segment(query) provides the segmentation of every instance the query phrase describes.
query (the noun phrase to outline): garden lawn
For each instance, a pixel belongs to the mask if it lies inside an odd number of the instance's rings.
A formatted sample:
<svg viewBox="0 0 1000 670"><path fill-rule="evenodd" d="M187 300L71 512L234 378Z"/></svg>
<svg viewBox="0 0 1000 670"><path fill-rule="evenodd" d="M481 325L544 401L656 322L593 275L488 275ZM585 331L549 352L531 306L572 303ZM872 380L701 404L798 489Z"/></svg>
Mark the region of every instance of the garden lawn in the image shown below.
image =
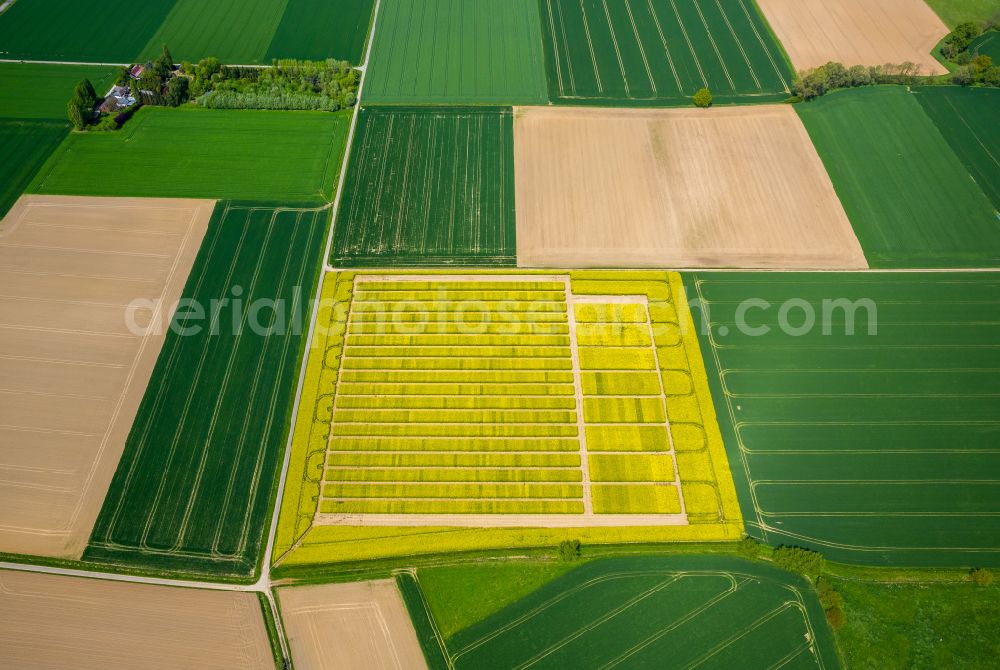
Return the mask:
<svg viewBox="0 0 1000 670"><path fill-rule="evenodd" d="M887 86L838 91L796 107L826 167L872 268L956 268L1000 265L1000 220L994 207L919 102L920 95L911 93L905 87Z"/></svg>
<svg viewBox="0 0 1000 670"><path fill-rule="evenodd" d="M358 64L362 63L373 12L374 0L289 0L284 15L274 35L264 61L269 62L275 58L290 58L320 60L332 58Z"/></svg>
<svg viewBox="0 0 1000 670"><path fill-rule="evenodd" d="M97 66L70 66L46 64L16 63L0 63L0 119L39 119L56 120L66 124L67 116L67 105L77 83L86 77L92 82L99 96L103 96L114 82L116 74L113 68Z"/></svg>
<svg viewBox="0 0 1000 670"><path fill-rule="evenodd" d="M135 60L178 0L101 0L97 2L82 2L78 0L19 0L0 15L0 59L50 60L89 62L125 63Z"/></svg>
<svg viewBox="0 0 1000 670"><path fill-rule="evenodd" d="M1000 113L1000 88L921 87L916 89L918 101L995 207L1000 211L1000 125L997 121ZM1000 47L1000 32L993 32L997 37L997 46Z"/></svg>
<svg viewBox="0 0 1000 670"><path fill-rule="evenodd" d="M218 204L183 295L202 307L201 315L184 307L176 314L126 444L126 448L95 527L83 560L154 570L249 578L257 565L276 483L275 475L284 452L309 313L328 230L327 210Z"/></svg>
<svg viewBox="0 0 1000 670"><path fill-rule="evenodd" d="M367 103L516 104L543 104L548 101L537 0L383 0L377 21L365 97Z"/></svg>
<svg viewBox="0 0 1000 670"><path fill-rule="evenodd" d="M332 196L341 163L351 113L301 112L144 108L120 132L72 134L42 169L29 191L42 194L79 195L225 198L245 200L273 199L283 201L326 203Z"/></svg>
<svg viewBox="0 0 1000 670"><path fill-rule="evenodd" d="M717 410L748 533L772 546L791 544L815 549L834 561L872 565L973 567L1000 565L1000 417L997 410L1000 386L1000 277L991 273L798 274L688 274L688 293L709 321L698 328Z"/></svg>
<svg viewBox="0 0 1000 670"><path fill-rule="evenodd" d="M0 119L0 155L3 159L0 163L0 220L9 211L49 156L59 145L67 133L68 125L64 123Z"/></svg>

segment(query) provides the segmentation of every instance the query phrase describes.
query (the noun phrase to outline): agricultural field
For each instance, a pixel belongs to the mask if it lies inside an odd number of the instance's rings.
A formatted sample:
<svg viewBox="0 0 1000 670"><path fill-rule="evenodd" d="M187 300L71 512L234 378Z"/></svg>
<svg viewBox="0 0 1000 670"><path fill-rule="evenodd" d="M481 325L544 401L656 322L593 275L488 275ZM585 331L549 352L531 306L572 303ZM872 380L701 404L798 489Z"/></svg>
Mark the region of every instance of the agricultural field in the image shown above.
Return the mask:
<svg viewBox="0 0 1000 670"><path fill-rule="evenodd" d="M281 588L277 592L281 606L282 618L289 641L292 657L298 668L339 668L363 670L369 668L395 668L401 670L422 670L427 667L411 621L394 580Z"/></svg>
<svg viewBox="0 0 1000 670"><path fill-rule="evenodd" d="M809 584L803 579L767 566L725 557L668 557L656 556L597 560L571 571L494 614L443 640L448 667L486 669L542 665L546 667L696 667L728 668L744 666L752 658L754 667L838 668L840 663L823 612ZM441 607L433 589L425 592L432 612Z"/></svg>
<svg viewBox="0 0 1000 670"><path fill-rule="evenodd" d="M64 139L68 131L68 124L60 122L37 120L12 120L0 119L0 153L5 157L0 166L0 221L4 217L29 185L39 170Z"/></svg>
<svg viewBox="0 0 1000 670"><path fill-rule="evenodd" d="M174 317L160 356L84 558L91 561L158 570L245 577L252 575L258 560L276 474L284 449L303 345L303 333L328 227L326 210L223 204L217 207L183 297L195 300L200 308L182 309Z"/></svg>
<svg viewBox="0 0 1000 670"><path fill-rule="evenodd" d="M993 60L995 64L1000 62L1000 30L992 30L983 34L972 43L969 48L969 52L975 55L981 55L990 56ZM1000 14L1000 8L997 13Z"/></svg>
<svg viewBox="0 0 1000 670"><path fill-rule="evenodd" d="M917 100L996 209L1000 211L1000 155L997 150L1000 145L1000 126L996 123L997 113L1000 108L1000 89L947 87L916 87ZM992 33L1000 37L1000 31Z"/></svg>
<svg viewBox="0 0 1000 670"><path fill-rule="evenodd" d="M871 267L885 268L941 268L994 267L1000 264L1000 228L995 208L920 103L921 94L911 93L904 87L884 86L835 92L811 103L795 106L826 166ZM962 153L966 159L986 166L988 159L982 149L970 145ZM969 144L967 136L953 135L953 141Z"/></svg>
<svg viewBox="0 0 1000 670"><path fill-rule="evenodd" d="M788 96L793 72L752 0L731 0L727 2L699 2L695 0L656 0L607 3L602 0L540 0L549 92L552 102L620 106L686 105L697 90L707 86L720 102L780 101Z"/></svg>
<svg viewBox="0 0 1000 670"><path fill-rule="evenodd" d="M944 75L948 70L931 55L937 44L949 33L949 29L923 0L839 0L835 4L824 0L759 0L761 8L790 57L797 70L812 69L832 61L841 63L848 67L855 65L871 66L911 62L920 66L923 74Z"/></svg>
<svg viewBox="0 0 1000 670"><path fill-rule="evenodd" d="M0 282L4 286L0 306L0 378L4 379L0 412L0 500L0 552L78 559L82 554L123 451L128 434L165 338L162 333L142 331L150 315L129 310L132 300L176 302L194 262L214 207L211 201L75 198L25 195L0 225Z"/></svg>
<svg viewBox="0 0 1000 670"><path fill-rule="evenodd" d="M427 553L455 548L545 544L572 535L596 542L626 538L725 539L741 530L695 338L678 276L665 273L617 273L429 275L328 274L299 409L275 555L285 565L366 557L364 552ZM447 527L434 543L408 544L408 538L428 527Z"/></svg>
<svg viewBox="0 0 1000 670"><path fill-rule="evenodd" d="M331 200L340 169L350 120L350 112L288 112L145 107L120 131L111 133L73 133L42 168L27 191L41 194L124 196L193 197L283 201L322 204Z"/></svg>
<svg viewBox="0 0 1000 670"><path fill-rule="evenodd" d="M537 0L507 0L503 2L488 0L383 0L377 22L364 97L369 104L425 104L474 105L543 104L548 101Z"/></svg>
<svg viewBox="0 0 1000 670"><path fill-rule="evenodd" d="M170 12L177 0L102 0L98 2L81 2L77 0L18 0L0 15L0 58L14 60L44 60L101 63L123 63L135 59Z"/></svg>
<svg viewBox="0 0 1000 670"><path fill-rule="evenodd" d="M328 57L360 65L363 61L373 14L374 0L338 0L334 3L327 0L288 0L282 19L275 32L263 61L267 63L276 58L292 58L311 60L322 60Z"/></svg>
<svg viewBox="0 0 1000 670"><path fill-rule="evenodd" d="M811 275L695 274L687 277L690 294L702 302L709 326L698 329L748 531L770 545L791 544L808 546L837 561L874 565L1000 566L1000 500L997 398L1000 393L1000 280L992 274L891 273L877 275ZM850 301L850 308L829 301ZM779 328L784 314L788 329Z"/></svg>
<svg viewBox="0 0 1000 670"><path fill-rule="evenodd" d="M515 233L513 143L512 115L509 109L472 108L414 109L362 108L336 225L332 265L352 267L426 265L515 265Z"/></svg>
<svg viewBox="0 0 1000 670"><path fill-rule="evenodd" d="M139 3L116 0L82 3L71 0L20 0L0 15L0 58L100 63L124 63L157 56L164 43L169 45L175 59L196 61L209 55L234 64L268 63L274 58L321 59L332 58L361 63L375 0L340 0L331 3L318 0L217 0L208 4L199 0L145 0Z"/></svg>
<svg viewBox="0 0 1000 670"><path fill-rule="evenodd" d="M190 589L0 570L0 642L6 667L29 668L147 668L161 670L179 667L243 668L250 670L272 670L275 666L261 608L255 594Z"/></svg>
<svg viewBox="0 0 1000 670"><path fill-rule="evenodd" d="M867 269L864 254L818 154L791 106L760 105L697 110L584 109L560 107L516 108L514 126L518 264L523 267L725 267Z"/></svg>
<svg viewBox="0 0 1000 670"><path fill-rule="evenodd" d="M98 66L75 66L23 63L0 63L0 123L14 119L23 120L43 120L58 121L67 126L67 104L78 82L85 78L89 78L100 96L106 93L114 82L116 74L113 68Z"/></svg>
<svg viewBox="0 0 1000 670"><path fill-rule="evenodd" d="M996 17L999 11L995 0L927 0L927 2L951 29L963 22L983 22Z"/></svg>

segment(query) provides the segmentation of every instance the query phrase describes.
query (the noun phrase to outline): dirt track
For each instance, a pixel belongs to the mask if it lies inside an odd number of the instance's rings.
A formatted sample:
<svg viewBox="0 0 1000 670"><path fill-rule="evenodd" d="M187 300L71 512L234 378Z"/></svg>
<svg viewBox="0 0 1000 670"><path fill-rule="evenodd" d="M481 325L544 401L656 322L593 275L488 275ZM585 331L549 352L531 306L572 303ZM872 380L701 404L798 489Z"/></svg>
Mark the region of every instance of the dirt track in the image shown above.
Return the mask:
<svg viewBox="0 0 1000 670"><path fill-rule="evenodd" d="M721 267L802 269L867 269L863 252L823 165L797 115L789 105L680 110L517 108L515 114L515 148L518 263L523 267L637 267L660 268Z"/></svg>
<svg viewBox="0 0 1000 670"><path fill-rule="evenodd" d="M924 0L767 0L759 0L760 6L788 53L795 67L800 70L816 67L835 60L846 65L878 65L910 61L921 66L924 74L943 74L948 71L931 56L934 46L950 31Z"/></svg>
<svg viewBox="0 0 1000 670"><path fill-rule="evenodd" d="M282 614L296 668L303 670L335 668L339 670L379 668L425 669L426 665L413 627L394 581L382 580L369 582L286 588L278 590Z"/></svg>
<svg viewBox="0 0 1000 670"><path fill-rule="evenodd" d="M255 594L197 590L0 570L0 647L4 667L24 669L41 668L107 669L216 668L273 669L274 663L259 603Z"/></svg>
<svg viewBox="0 0 1000 670"><path fill-rule="evenodd" d="M164 340L163 334L144 337L131 333L126 326L126 306L136 298L162 299L165 306L177 302L211 217L214 201L45 197L24 196L0 225L0 454L0 551L77 558L83 551L120 458L129 431Z"/></svg>

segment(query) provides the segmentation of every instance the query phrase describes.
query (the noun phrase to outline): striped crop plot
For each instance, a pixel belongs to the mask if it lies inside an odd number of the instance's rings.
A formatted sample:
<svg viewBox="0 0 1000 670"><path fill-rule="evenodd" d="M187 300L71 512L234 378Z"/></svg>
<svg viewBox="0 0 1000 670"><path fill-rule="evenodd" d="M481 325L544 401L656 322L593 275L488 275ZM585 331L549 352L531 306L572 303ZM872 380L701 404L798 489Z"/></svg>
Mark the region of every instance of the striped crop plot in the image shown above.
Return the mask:
<svg viewBox="0 0 1000 670"><path fill-rule="evenodd" d="M373 41L369 71L365 87L365 101L375 104L424 104L481 105L543 104L548 101L537 0L382 0Z"/></svg>
<svg viewBox="0 0 1000 670"><path fill-rule="evenodd" d="M277 465L286 443L289 411L295 391L308 301L313 294L327 229L325 210L219 205L184 293L203 308L178 311L128 439L123 456L84 556L85 560L163 570L246 577L252 574L257 563Z"/></svg>
<svg viewBox="0 0 1000 670"><path fill-rule="evenodd" d="M569 572L496 613L443 640L449 668L482 670L532 667L727 668L839 668L837 652L819 602L807 580L768 566L725 557L634 557L597 560Z"/></svg>
<svg viewBox="0 0 1000 670"><path fill-rule="evenodd" d="M1000 394L1000 281L992 274L937 274L896 273L876 277L837 274L811 275L698 274L690 277L691 294L704 302L711 333L701 329L710 376L749 533L773 545L790 544L815 548L833 560L869 564L940 566L1000 565L1000 421L997 411ZM740 317L741 304L754 306ZM782 330L782 313L790 326ZM810 329L809 313L817 318Z"/></svg>
<svg viewBox="0 0 1000 670"><path fill-rule="evenodd" d="M336 225L332 263L336 266L479 265L514 265L516 261L512 112L508 109L468 108L430 109L363 108Z"/></svg>
<svg viewBox="0 0 1000 670"><path fill-rule="evenodd" d="M612 2L605 0L540 0L550 98L557 103L609 105L686 105L693 94L703 87L710 88L719 102L777 101L787 97L793 72L752 0L628 0Z"/></svg>
<svg viewBox="0 0 1000 670"><path fill-rule="evenodd" d="M481 544L482 528L533 528L537 538L590 531L597 542L605 530L611 538L621 527L721 539L741 528L721 440L718 435L694 334L682 331L675 292L683 290L678 276L664 273L622 273L427 275L338 273L327 278L320 332L313 343L295 436L276 555L280 557L294 545L295 561L311 561L339 534L367 529L383 539L427 526L454 528L473 549ZM530 544L532 536L513 530L505 541ZM433 551L432 542L414 551Z"/></svg>

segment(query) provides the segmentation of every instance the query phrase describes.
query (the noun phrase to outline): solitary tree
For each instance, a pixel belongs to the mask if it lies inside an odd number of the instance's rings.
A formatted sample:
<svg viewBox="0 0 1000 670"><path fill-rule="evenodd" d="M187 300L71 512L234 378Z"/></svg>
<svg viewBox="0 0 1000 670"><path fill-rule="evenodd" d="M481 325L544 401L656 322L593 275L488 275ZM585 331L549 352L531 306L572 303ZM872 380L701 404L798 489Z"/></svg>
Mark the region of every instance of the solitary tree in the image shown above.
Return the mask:
<svg viewBox="0 0 1000 670"><path fill-rule="evenodd" d="M708 88L702 88L694 94L693 101L695 105L700 108L707 108L712 106L714 99L712 94Z"/></svg>

